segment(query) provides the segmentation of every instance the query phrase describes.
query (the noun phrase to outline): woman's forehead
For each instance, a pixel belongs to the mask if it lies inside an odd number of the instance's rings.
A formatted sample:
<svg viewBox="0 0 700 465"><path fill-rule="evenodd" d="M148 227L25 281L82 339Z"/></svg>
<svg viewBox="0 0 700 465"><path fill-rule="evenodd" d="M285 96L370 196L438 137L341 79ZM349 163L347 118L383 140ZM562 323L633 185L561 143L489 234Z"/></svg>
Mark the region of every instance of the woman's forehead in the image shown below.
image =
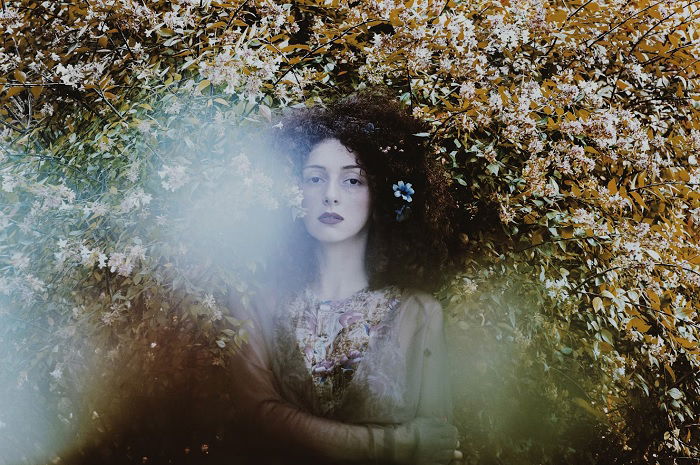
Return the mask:
<svg viewBox="0 0 700 465"><path fill-rule="evenodd" d="M303 168L310 168L314 167L328 169L348 169L359 168L359 162L355 153L346 147L336 139L327 139L314 146L308 156Z"/></svg>

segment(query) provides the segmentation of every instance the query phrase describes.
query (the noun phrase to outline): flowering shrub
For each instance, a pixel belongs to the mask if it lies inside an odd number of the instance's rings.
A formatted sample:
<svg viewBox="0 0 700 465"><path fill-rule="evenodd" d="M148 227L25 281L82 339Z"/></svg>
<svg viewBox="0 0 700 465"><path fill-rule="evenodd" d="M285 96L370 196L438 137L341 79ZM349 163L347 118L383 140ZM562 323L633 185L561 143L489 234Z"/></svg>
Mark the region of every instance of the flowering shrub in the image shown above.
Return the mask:
<svg viewBox="0 0 700 465"><path fill-rule="evenodd" d="M458 415L467 463L667 463L700 459L698 422L700 387L695 375L700 365L698 304L700 204L698 54L696 1L477 1L473 2L304 0L283 4L266 0L219 2L208 0L5 1L0 12L1 192L0 346L3 364L0 374L0 428L14 432L0 440L11 461L61 454L66 441L77 449L109 441L140 455L193 453L193 441L215 441L213 429L197 437L175 434L169 453L119 434L130 420L122 415L124 400L175 393L193 400L224 392L226 356L246 334L245 323L226 316L224 290L233 285L244 297L253 291L270 237L261 236L245 222L253 209L264 217L289 210L299 215L299 192L268 164L265 154L254 153L255 130L282 107L322 102L367 84L386 83L420 117L434 125L428 136L452 177L462 215L463 239L472 249L461 274L440 295L448 314ZM180 414L197 425L199 407L190 405ZM162 433L168 422L141 425ZM120 394L100 395L119 381ZM22 425L46 424L58 424L49 431ZM204 442L196 453L216 453Z"/></svg>

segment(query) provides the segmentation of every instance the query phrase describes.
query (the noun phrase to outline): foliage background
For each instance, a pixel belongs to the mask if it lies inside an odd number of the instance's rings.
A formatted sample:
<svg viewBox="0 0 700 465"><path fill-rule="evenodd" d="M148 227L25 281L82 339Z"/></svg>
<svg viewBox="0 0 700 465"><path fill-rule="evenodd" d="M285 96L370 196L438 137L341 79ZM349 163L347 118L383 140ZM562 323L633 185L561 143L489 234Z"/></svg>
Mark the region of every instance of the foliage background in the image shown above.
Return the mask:
<svg viewBox="0 0 700 465"><path fill-rule="evenodd" d="M152 463L231 459L226 410L227 357L246 333L246 324L226 316L225 286L233 286L245 296L252 293L273 236L262 237L243 220L253 207L267 214L299 208L299 193L254 150L256 131L284 107L321 103L367 85L385 83L421 118L432 123L431 143L451 174L463 217L463 240L471 247L461 274L439 295L447 312L459 422L466 463L691 463L700 461L698 312L700 195L697 1L650 0L572 1L317 1L105 0L75 1L3 0L0 16L1 207L0 300L0 463L79 462Z"/></svg>

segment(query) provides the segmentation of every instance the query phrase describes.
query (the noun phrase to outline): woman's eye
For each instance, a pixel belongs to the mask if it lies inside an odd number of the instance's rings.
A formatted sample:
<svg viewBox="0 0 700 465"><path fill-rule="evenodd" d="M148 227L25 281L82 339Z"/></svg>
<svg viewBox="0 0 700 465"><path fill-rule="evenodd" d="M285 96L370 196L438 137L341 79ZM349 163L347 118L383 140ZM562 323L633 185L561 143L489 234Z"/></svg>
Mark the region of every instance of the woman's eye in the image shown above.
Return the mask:
<svg viewBox="0 0 700 465"><path fill-rule="evenodd" d="M354 178L350 178L345 181L352 185L360 185L363 183L358 179Z"/></svg>
<svg viewBox="0 0 700 465"><path fill-rule="evenodd" d="M306 182L309 183L316 184L314 183L319 183L321 180L321 178L317 176L312 176L308 178L307 178Z"/></svg>

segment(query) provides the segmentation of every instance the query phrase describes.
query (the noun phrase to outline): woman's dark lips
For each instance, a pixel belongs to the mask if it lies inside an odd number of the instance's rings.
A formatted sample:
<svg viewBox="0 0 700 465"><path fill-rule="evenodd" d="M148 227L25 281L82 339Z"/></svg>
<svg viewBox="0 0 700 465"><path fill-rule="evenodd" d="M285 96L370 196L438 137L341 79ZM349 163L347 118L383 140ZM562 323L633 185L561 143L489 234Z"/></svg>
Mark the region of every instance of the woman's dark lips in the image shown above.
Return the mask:
<svg viewBox="0 0 700 465"><path fill-rule="evenodd" d="M344 220L344 218L338 214L329 212L324 213L318 217L319 221L320 221L326 224L335 224L339 222Z"/></svg>

